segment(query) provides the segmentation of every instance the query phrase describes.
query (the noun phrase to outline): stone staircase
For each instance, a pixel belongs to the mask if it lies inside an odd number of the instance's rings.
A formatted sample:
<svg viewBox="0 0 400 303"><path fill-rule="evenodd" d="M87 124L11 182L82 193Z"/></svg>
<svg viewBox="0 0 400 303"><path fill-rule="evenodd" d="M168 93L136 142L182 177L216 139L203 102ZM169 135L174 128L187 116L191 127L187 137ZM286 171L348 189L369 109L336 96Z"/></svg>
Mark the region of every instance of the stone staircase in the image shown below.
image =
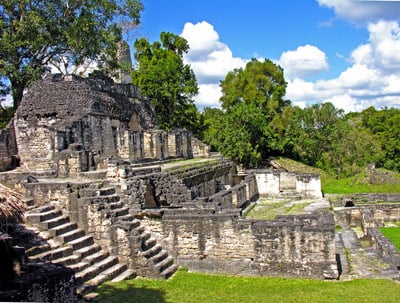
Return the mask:
<svg viewBox="0 0 400 303"><path fill-rule="evenodd" d="M102 211L106 211L106 216L112 218L112 224L117 226L132 236L138 237L141 244L139 250L139 254L147 260L148 270L145 270L147 276L154 278L163 278L167 279L175 273L178 268L173 259L162 247L157 241L155 237L141 225L140 220L134 218L133 214L129 213L132 207L129 208L117 192L116 188L112 186L108 187L101 183L99 183L90 189L81 190L80 195L82 199L89 203L98 203L104 205Z"/></svg>
<svg viewBox="0 0 400 303"><path fill-rule="evenodd" d="M26 219L31 225L30 229L35 229L47 240L47 244L32 249L27 252L30 262L49 262L62 265L74 269L78 287L77 288L78 294L84 296L95 289L98 285L108 280L117 281L135 277L135 273L125 264L119 262L118 257L111 255L94 242L93 236L85 234L85 231L79 228L76 223L70 221L70 217L63 215L62 211L52 206L43 206L29 211L26 215Z"/></svg>
<svg viewBox="0 0 400 303"><path fill-rule="evenodd" d="M48 205L30 209L25 216L30 228L34 230L47 240L47 244L35 247L29 250L27 254L31 262L49 262L58 264L74 269L78 285L77 292L84 297L96 288L100 284L106 281L118 281L136 277L137 272L129 268L128 264L120 262L117 256L111 254L96 243L92 235L88 234L60 210L53 206ZM147 269L143 270L144 275L154 278L168 278L174 274L178 268L173 259L157 242L156 238L142 226L140 220L136 219L130 214L129 209L116 192L115 187L107 187L102 183L92 184L90 188L80 189L80 199L86 203L102 205L98 211L105 212L107 218L111 218L112 223L139 240L138 255L144 258Z"/></svg>

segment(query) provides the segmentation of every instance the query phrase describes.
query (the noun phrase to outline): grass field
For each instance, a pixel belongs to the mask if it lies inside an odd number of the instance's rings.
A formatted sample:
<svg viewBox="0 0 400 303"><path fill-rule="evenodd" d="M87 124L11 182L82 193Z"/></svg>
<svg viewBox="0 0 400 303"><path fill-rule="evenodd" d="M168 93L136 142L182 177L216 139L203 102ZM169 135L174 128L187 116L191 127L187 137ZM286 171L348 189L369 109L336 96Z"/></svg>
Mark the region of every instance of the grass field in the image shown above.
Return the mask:
<svg viewBox="0 0 400 303"><path fill-rule="evenodd" d="M380 230L384 236L390 240L400 252L400 227L381 227Z"/></svg>
<svg viewBox="0 0 400 303"><path fill-rule="evenodd" d="M275 160L277 162L283 167L292 172L307 173L318 173L321 177L321 181L322 191L327 194L338 194L373 193L400 193L400 175L399 173L378 168L377 171L378 176L387 175L391 181L395 181L395 182L380 184L371 184L369 181L371 175L366 169L353 176L345 178L337 178L335 176L328 174L322 170L314 167L308 166L302 163L286 158L280 158Z"/></svg>
<svg viewBox="0 0 400 303"><path fill-rule="evenodd" d="M170 280L137 279L113 283L103 284L97 291L101 294L97 302L106 303L143 303L214 303L260 303L267 302L304 303L327 302L331 303L338 302L366 302L370 303L379 302L399 302L400 294L400 284L387 280L326 281L318 280L274 278L252 277L236 277L190 273L180 269Z"/></svg>

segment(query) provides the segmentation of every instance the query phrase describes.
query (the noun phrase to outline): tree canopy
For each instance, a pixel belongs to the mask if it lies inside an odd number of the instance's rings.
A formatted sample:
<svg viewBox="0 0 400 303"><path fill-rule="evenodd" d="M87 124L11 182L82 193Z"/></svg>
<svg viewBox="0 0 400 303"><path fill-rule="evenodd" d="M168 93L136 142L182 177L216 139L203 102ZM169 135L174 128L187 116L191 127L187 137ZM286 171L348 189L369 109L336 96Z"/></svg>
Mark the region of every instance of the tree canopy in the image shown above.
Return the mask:
<svg viewBox="0 0 400 303"><path fill-rule="evenodd" d="M1 87L10 87L15 109L22 98L24 89L43 75L46 71L50 63L61 62L72 65L80 65L88 59L95 60L101 70L114 70L117 66L117 48L122 36L122 27L135 26L139 23L140 16L143 6L140 0L89 0L85 1L77 0L54 0L50 1L38 0L9 0L0 2L0 81Z"/></svg>
<svg viewBox="0 0 400 303"><path fill-rule="evenodd" d="M221 153L238 163L247 166L256 166L265 158L280 151L282 147L276 135L273 122L276 118L290 102L284 100L286 85L283 74L283 69L267 59L260 61L253 58L244 69L240 68L228 73L225 79L221 81L220 86L223 94L220 100L222 106L223 114L218 116L218 121L206 131L206 138L213 137L213 143Z"/></svg>
<svg viewBox="0 0 400 303"><path fill-rule="evenodd" d="M141 93L149 98L155 110L160 127L168 130L175 127L184 127L190 130L195 129L197 118L197 110L193 98L198 92L197 80L194 73L189 65L183 63L183 54L189 50L189 46L186 40L181 37L168 32L162 32L160 35L161 42L155 42L150 44L148 40L144 38L135 41L134 45L136 50L135 57L138 63L138 68L133 71L132 78L133 83L141 89Z"/></svg>

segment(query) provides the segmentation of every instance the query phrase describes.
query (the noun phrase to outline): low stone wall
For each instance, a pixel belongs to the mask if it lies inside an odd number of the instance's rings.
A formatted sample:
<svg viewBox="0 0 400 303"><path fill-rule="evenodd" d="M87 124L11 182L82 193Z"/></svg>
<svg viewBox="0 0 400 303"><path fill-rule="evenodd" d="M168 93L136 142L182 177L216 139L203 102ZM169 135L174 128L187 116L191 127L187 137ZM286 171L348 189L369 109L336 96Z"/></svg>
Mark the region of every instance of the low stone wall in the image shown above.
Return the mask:
<svg viewBox="0 0 400 303"><path fill-rule="evenodd" d="M320 176L317 174L310 174L312 173L303 174L291 173L283 171L269 170L250 170L256 174L259 191L260 196L276 196L285 191L294 191L302 197L305 198L321 198L322 196Z"/></svg>
<svg viewBox="0 0 400 303"><path fill-rule="evenodd" d="M173 175L177 178L182 180L186 187L190 189L192 194L192 199L195 199L199 197L206 197L214 194L217 192L225 189L225 186L234 186L232 176L235 172L235 165L229 161L216 164L205 165L200 167L196 167L188 169L176 171L171 173Z"/></svg>
<svg viewBox="0 0 400 303"><path fill-rule="evenodd" d="M378 228L385 226L385 223L396 222L400 221L400 209L399 205L392 205L378 204L376 205L365 205L357 207L348 207L340 210L346 214L350 226L355 227L360 226L363 232L363 236L369 238L373 247L385 261L390 262L398 268L400 268L400 254L398 250L391 241L384 237Z"/></svg>
<svg viewBox="0 0 400 303"><path fill-rule="evenodd" d="M13 130L9 128L0 130L0 172L9 170L15 168L17 165L17 150L15 142L15 138Z"/></svg>
<svg viewBox="0 0 400 303"><path fill-rule="evenodd" d="M191 140L191 144L194 158L209 158L210 156L210 146L207 145L201 141L194 137L192 137Z"/></svg>
<svg viewBox="0 0 400 303"><path fill-rule="evenodd" d="M196 210L176 213L172 210L165 212L161 219L148 218L142 220L142 224L146 226L168 250L179 264L186 266L191 270L205 272L250 275L305 277L322 279L326 278L333 279L337 278L337 267L335 258L334 229L334 223L333 216L328 213L324 215L310 215L291 217L280 217L272 221L250 220L239 219L223 211L213 214L205 214Z"/></svg>
<svg viewBox="0 0 400 303"><path fill-rule="evenodd" d="M333 201L333 202L336 207L347 206L356 206L371 205L375 205L378 203L385 204L384 202L390 203L395 202L400 202L400 193L374 193L366 194L368 193L362 194L342 195L338 198Z"/></svg>
<svg viewBox="0 0 400 303"><path fill-rule="evenodd" d="M259 197L257 185L256 178L254 174L249 175L245 176L244 180L239 184L210 196L203 198L198 198L197 201L200 201L206 205L207 203L211 203L219 208L228 209L242 209L246 207L251 201L256 201Z"/></svg>
<svg viewBox="0 0 400 303"><path fill-rule="evenodd" d="M369 228L381 227L385 226L385 223L396 222L400 221L400 206L393 204L394 205L386 204L372 204L366 205L353 207L349 207L341 210L345 212L349 223L351 227L361 226L366 236Z"/></svg>
<svg viewBox="0 0 400 303"><path fill-rule="evenodd" d="M380 253L380 257L384 258L393 264L399 269L400 269L400 254L398 250L393 244L392 242L383 236L379 229L380 228L371 228L368 230L368 234L370 238L374 248L376 250Z"/></svg>

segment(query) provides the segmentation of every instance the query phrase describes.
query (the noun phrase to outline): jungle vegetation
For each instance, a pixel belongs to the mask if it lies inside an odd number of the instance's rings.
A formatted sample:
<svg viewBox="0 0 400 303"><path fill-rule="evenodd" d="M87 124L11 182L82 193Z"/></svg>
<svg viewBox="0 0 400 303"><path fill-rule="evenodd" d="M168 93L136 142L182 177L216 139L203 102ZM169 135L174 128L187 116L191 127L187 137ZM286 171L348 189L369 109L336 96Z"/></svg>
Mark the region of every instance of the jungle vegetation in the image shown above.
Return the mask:
<svg viewBox="0 0 400 303"><path fill-rule="evenodd" d="M146 38L137 39L134 43L136 64L131 68L133 83L141 88L142 94L148 96L156 112L160 127L167 130L174 128L188 128L196 136L236 163L251 168L264 166L271 157L287 157L321 169L338 178L348 177L359 172L369 163L375 163L377 167L400 172L400 108L368 108L360 112L345 113L330 103L321 103L302 108L293 105L290 100L285 100L286 86L283 69L268 59L261 60L251 59L244 68L233 69L220 83L222 94L219 108L204 108L199 112L194 103L194 97L198 92L197 80L191 66L184 63L183 55L188 52L190 47L185 39L172 33L162 32L159 41L150 43ZM93 60L97 63L99 69L110 75L121 67L116 59L119 44L125 33L133 30L140 23L140 13L144 8L140 0L105 1L91 0L82 5L80 1L29 1L13 0L0 3L0 98L10 94L14 100L12 108L0 107L0 127L6 126L20 102L25 89L49 72L49 65L66 69Z"/></svg>

